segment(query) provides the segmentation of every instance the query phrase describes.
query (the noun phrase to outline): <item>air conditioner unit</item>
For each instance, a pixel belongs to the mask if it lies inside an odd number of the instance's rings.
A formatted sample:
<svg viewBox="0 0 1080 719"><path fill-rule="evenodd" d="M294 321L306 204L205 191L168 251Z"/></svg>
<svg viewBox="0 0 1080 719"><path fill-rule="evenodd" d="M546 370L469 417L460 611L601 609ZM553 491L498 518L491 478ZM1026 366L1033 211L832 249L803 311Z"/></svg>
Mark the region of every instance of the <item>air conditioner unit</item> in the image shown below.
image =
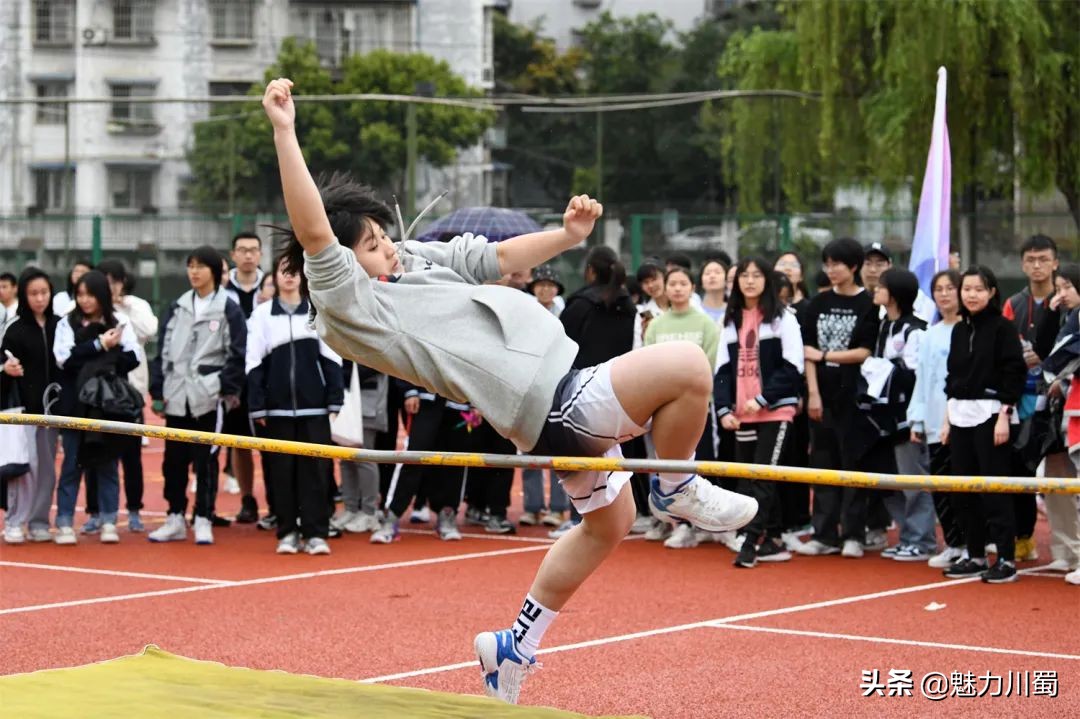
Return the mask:
<svg viewBox="0 0 1080 719"><path fill-rule="evenodd" d="M83 42L84 46L96 46L106 44L108 40L106 28L101 27L86 27L82 32Z"/></svg>

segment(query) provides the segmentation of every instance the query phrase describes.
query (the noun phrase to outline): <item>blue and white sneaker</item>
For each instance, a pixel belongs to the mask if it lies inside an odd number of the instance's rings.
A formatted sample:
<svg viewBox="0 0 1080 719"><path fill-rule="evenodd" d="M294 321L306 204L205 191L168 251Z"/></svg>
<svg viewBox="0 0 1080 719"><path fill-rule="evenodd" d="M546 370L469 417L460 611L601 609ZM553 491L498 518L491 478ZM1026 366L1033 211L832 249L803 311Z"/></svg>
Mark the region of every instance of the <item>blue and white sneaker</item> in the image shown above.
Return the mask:
<svg viewBox="0 0 1080 719"><path fill-rule="evenodd" d="M751 497L726 490L711 483L698 475L694 475L670 493L662 493L658 478L654 477L650 483L649 505L655 517L675 525L680 518L701 529L712 532L718 532L738 529L749 523L758 512L758 502Z"/></svg>
<svg viewBox="0 0 1080 719"><path fill-rule="evenodd" d="M527 675L540 667L533 658L527 659L520 654L513 635L509 629L495 632L484 632L477 635L474 640L474 646L484 678L484 687L487 695L511 704L517 703L523 681Z"/></svg>
<svg viewBox="0 0 1080 719"><path fill-rule="evenodd" d="M86 535L94 535L99 533L101 528L101 523L97 515L90 515L89 519L83 524L80 530L80 533Z"/></svg>

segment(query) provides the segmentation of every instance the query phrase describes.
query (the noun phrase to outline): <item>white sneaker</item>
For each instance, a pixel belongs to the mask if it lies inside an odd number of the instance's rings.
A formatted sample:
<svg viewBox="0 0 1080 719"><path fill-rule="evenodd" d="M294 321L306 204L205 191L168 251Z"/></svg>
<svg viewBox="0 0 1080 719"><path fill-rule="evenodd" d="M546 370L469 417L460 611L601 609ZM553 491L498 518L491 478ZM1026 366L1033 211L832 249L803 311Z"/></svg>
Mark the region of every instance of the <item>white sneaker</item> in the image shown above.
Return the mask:
<svg viewBox="0 0 1080 719"><path fill-rule="evenodd" d="M864 541L861 546L866 551L882 551L886 549L888 543L886 532L881 530L868 530Z"/></svg>
<svg viewBox="0 0 1080 719"><path fill-rule="evenodd" d="M36 543L52 541L52 535L48 529L39 527L30 529L28 536L29 541Z"/></svg>
<svg viewBox="0 0 1080 719"><path fill-rule="evenodd" d="M1041 570L1067 573L1079 567L1070 564L1066 559L1057 559L1040 568L1043 569Z"/></svg>
<svg viewBox="0 0 1080 719"><path fill-rule="evenodd" d="M241 490L238 480L233 475L226 475L224 486L224 490L231 495L236 495L240 494Z"/></svg>
<svg viewBox="0 0 1080 719"><path fill-rule="evenodd" d="M347 524L354 519L360 513L344 510L333 517L328 521L331 528L339 530L344 530Z"/></svg>
<svg viewBox="0 0 1080 719"><path fill-rule="evenodd" d="M442 541L460 541L462 536L457 526L457 513L455 508L448 507L440 510L437 519L437 534Z"/></svg>
<svg viewBox="0 0 1080 719"><path fill-rule="evenodd" d="M213 545L214 539L211 520L207 517L195 516L194 527L195 543L198 545Z"/></svg>
<svg viewBox="0 0 1080 719"><path fill-rule="evenodd" d="M292 532L279 540L276 550L276 554L287 554L294 555L298 553L300 549L300 541L299 536L296 532Z"/></svg>
<svg viewBox="0 0 1080 719"><path fill-rule="evenodd" d="M683 523L679 523L674 529L668 539L664 541L664 546L668 548L679 549L697 547L699 542L693 526Z"/></svg>
<svg viewBox="0 0 1080 719"><path fill-rule="evenodd" d="M53 541L58 545L75 545L77 542L77 535L72 527L58 527Z"/></svg>
<svg viewBox="0 0 1080 719"><path fill-rule="evenodd" d="M119 535L116 528L116 525L112 523L103 523L101 527L100 538L101 543L106 543L110 544L119 542Z"/></svg>
<svg viewBox="0 0 1080 719"><path fill-rule="evenodd" d="M703 530L697 529L695 535L699 543L707 543L711 542L721 544L733 552L738 553L741 549L745 536L730 530L719 532L708 532Z"/></svg>
<svg viewBox="0 0 1080 719"><path fill-rule="evenodd" d="M8 544L22 544L26 541L26 537L21 527L17 525L13 525L4 527L3 534L4 542Z"/></svg>
<svg viewBox="0 0 1080 719"><path fill-rule="evenodd" d="M945 569L951 566L962 558L965 550L957 547L946 547L943 551L931 557L927 562L929 567L936 568Z"/></svg>
<svg viewBox="0 0 1080 719"><path fill-rule="evenodd" d="M183 541L187 539L187 524L182 514L177 513L167 515L165 522L162 526L148 534L149 541L154 542Z"/></svg>
<svg viewBox="0 0 1080 719"><path fill-rule="evenodd" d="M661 492L659 478L653 478L650 487L649 503L654 516L674 522L682 519L701 529L708 531L721 531L738 529L750 522L758 512L758 502L753 498L717 487L702 477L695 475L681 485L671 494Z"/></svg>
<svg viewBox="0 0 1080 719"><path fill-rule="evenodd" d="M802 542L793 547L793 551L798 554L806 556L820 556L836 554L840 553L840 548L827 544L816 539L812 539L806 542Z"/></svg>
<svg viewBox="0 0 1080 719"><path fill-rule="evenodd" d="M630 534L645 534L652 527L653 521L653 517L646 515L638 515L635 520L631 528Z"/></svg>
<svg viewBox="0 0 1080 719"><path fill-rule="evenodd" d="M410 515L409 523L429 523L431 520L431 512L429 507L426 505L419 510L413 509Z"/></svg>
<svg viewBox="0 0 1080 719"><path fill-rule="evenodd" d="M376 515L360 512L356 512L351 520L343 526L343 530L353 533L360 533L373 532L379 529L380 522Z"/></svg>
<svg viewBox="0 0 1080 719"><path fill-rule="evenodd" d="M645 533L644 537L646 541L662 541L668 538L671 534L673 530L672 524L659 519L653 518L651 527Z"/></svg>
<svg viewBox="0 0 1080 719"><path fill-rule="evenodd" d="M1071 584L1076 585L1080 585L1080 567L1065 576L1065 582Z"/></svg>
<svg viewBox="0 0 1080 719"><path fill-rule="evenodd" d="M331 550L326 540L318 537L314 537L306 541L305 552L310 555L327 555L331 554Z"/></svg>
<svg viewBox="0 0 1080 719"><path fill-rule="evenodd" d="M380 522L379 526L371 535L370 542L377 544L389 544L399 539L399 528L397 519L392 512L388 511L386 515Z"/></svg>
<svg viewBox="0 0 1080 719"><path fill-rule="evenodd" d="M534 658L526 658L520 654L511 630L504 630L496 632L483 632L474 638L474 648L481 667L485 691L488 696L499 699L510 704L516 704L525 678L539 667Z"/></svg>
<svg viewBox="0 0 1080 719"><path fill-rule="evenodd" d="M850 539L844 541L841 553L842 556L848 558L862 558L864 555L863 545L857 540Z"/></svg>

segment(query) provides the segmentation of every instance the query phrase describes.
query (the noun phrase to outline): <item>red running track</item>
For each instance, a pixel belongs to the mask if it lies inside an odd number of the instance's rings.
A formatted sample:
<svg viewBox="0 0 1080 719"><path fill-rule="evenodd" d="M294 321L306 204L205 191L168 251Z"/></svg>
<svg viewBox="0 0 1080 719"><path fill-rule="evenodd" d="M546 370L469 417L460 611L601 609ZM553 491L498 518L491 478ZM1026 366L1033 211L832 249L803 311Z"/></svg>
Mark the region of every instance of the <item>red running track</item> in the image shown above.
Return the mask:
<svg viewBox="0 0 1080 719"><path fill-rule="evenodd" d="M860 716L981 716L1063 717L1080 715L1080 591L1029 562L1019 583L1000 586L945 580L937 570L868 556L861 560L797 557L793 562L737 571L729 551L717 544L679 551L635 539L626 541L572 600L544 639L543 669L527 681L521 700L591 714L636 713L659 717L785 717L833 714ZM185 544L153 545L121 528L121 544L108 546L85 536L75 548L32 544L0 547L0 674L83 664L136 652L150 642L182 655L234 665L481 694L480 676L471 653L471 638L480 630L509 626L549 543L542 529L524 529L517 538L493 538L471 530L461 543L441 543L430 533L407 533L393 546L372 546L363 535L335 540L331 557L277 556L273 536L249 525L217 530L212 548ZM932 672L972 672L982 697L929 700L921 695L922 678ZM1057 672L1057 696L989 696L1006 688L979 677L1034 676L1035 672ZM877 670L887 693L889 670L911 670L912 696L863 696L863 670ZM160 447L152 445L146 454L148 511L161 513ZM219 511L229 516L238 508L236 497L220 496ZM1039 522L1040 554L1047 555L1045 523ZM161 522L159 515L148 515L149 529Z"/></svg>

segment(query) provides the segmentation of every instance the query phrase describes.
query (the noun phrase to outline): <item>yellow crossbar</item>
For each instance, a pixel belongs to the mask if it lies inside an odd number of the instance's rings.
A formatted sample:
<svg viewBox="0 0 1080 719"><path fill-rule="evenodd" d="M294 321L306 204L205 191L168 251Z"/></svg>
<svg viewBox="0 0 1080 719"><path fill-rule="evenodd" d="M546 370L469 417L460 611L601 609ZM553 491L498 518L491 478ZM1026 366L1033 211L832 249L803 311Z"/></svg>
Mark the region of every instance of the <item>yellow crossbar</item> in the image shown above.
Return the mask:
<svg viewBox="0 0 1080 719"><path fill-rule="evenodd" d="M1059 478L900 475L876 473L708 461L653 459L618 459L599 457L550 457L469 453L370 450L191 430L105 420L0 412L0 423L38 426L158 438L167 440L359 462L489 468L549 468L562 472L591 471L614 471L682 473L733 478L743 478L875 489L924 489L934 491L1080 494L1080 480Z"/></svg>

